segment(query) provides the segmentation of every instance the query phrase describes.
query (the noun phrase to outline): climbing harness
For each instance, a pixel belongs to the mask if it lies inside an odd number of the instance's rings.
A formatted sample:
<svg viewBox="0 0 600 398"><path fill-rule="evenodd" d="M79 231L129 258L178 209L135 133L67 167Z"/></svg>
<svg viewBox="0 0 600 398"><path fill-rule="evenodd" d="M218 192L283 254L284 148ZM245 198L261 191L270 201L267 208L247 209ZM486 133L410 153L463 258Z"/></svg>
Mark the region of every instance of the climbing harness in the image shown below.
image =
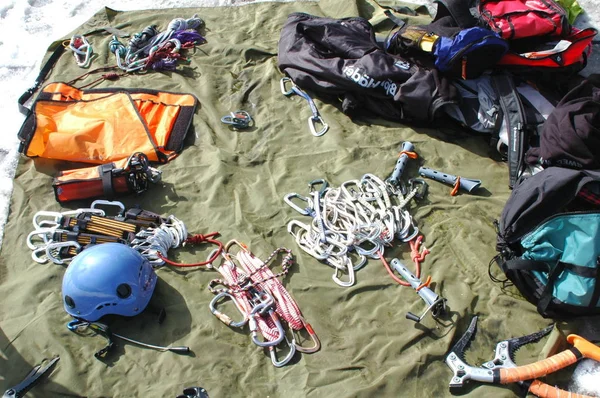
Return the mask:
<svg viewBox="0 0 600 398"><path fill-rule="evenodd" d="M140 152L136 152L126 159L97 166L79 169L73 169L60 172L54 179L52 184L56 200L60 203L76 200L104 198L111 201L117 196L132 194L140 195L149 188L150 183L157 184L161 178L161 171L150 166L147 156Z"/></svg>
<svg viewBox="0 0 600 398"><path fill-rule="evenodd" d="M138 208L134 208L127 210L121 202L98 200L93 202L90 208L83 208L72 211L63 212L39 211L33 217L34 230L27 235L27 245L32 251L32 258L35 262L44 263L51 261L57 264L67 264L78 254L91 245L106 243L119 243L128 245L137 251L155 267L164 265L168 250L178 247L188 238L184 223L172 215L166 217ZM102 206L119 209L116 216L108 216Z"/></svg>
<svg viewBox="0 0 600 398"><path fill-rule="evenodd" d="M291 251L285 248L279 248L273 251L265 261L258 259L243 243L233 240L225 244L221 254L222 260L220 266L210 265L222 275L222 279L216 279L210 282L208 289L216 295L210 303L210 310L216 317L230 327L242 327L247 323L250 329L252 341L259 346L268 348L273 366L281 367L288 363L297 351L307 353L317 352L320 348L320 342L311 326L304 318L296 302L285 288L278 278L287 274L292 263L292 256ZM294 335L290 341L286 335L284 328L284 323L293 331L306 330L314 344L310 347L304 347L298 344ZM242 316L242 320L236 322L230 317L217 309L217 303L227 298L233 302ZM267 266L278 254L285 254L281 263L282 270L276 274ZM283 359L278 359L276 349L285 340L288 346L288 352ZM233 245L237 245L240 249L235 255L230 252ZM259 333L263 336L263 340L259 339Z"/></svg>
<svg viewBox="0 0 600 398"><path fill-rule="evenodd" d="M295 94L305 99L309 104L312 114L308 119L309 130L314 136L319 137L325 134L328 129L328 124L325 123L320 114L313 100L306 92L301 89L288 77L283 77L280 81L280 86L282 94L289 97L293 94ZM289 82L292 87L288 90L286 86ZM317 131L317 125L321 125L321 129Z"/></svg>
<svg viewBox="0 0 600 398"><path fill-rule="evenodd" d="M76 61L77 65L82 68L86 68L90 66L92 56L93 52L93 48L86 38L82 35L73 35L68 44L68 48L72 51Z"/></svg>
<svg viewBox="0 0 600 398"><path fill-rule="evenodd" d="M230 125L235 129L245 129L249 127L253 122L252 118L248 112L241 110L236 110L238 111L232 112L228 115L222 117L221 120L222 123Z"/></svg>

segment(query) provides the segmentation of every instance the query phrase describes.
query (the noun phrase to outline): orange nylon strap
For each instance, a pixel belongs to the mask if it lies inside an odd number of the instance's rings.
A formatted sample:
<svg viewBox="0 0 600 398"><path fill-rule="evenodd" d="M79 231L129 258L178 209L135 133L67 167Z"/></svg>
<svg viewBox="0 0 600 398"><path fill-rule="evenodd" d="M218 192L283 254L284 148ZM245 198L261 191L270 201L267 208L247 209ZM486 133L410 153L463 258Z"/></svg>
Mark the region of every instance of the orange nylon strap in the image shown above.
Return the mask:
<svg viewBox="0 0 600 398"><path fill-rule="evenodd" d="M401 151L398 156L400 157L400 156L404 154L408 156L411 159L416 159L418 158L418 154L416 152L412 151Z"/></svg>
<svg viewBox="0 0 600 398"><path fill-rule="evenodd" d="M457 178L453 188L451 192L450 193L451 196L456 196L460 188L460 176L457 176Z"/></svg>

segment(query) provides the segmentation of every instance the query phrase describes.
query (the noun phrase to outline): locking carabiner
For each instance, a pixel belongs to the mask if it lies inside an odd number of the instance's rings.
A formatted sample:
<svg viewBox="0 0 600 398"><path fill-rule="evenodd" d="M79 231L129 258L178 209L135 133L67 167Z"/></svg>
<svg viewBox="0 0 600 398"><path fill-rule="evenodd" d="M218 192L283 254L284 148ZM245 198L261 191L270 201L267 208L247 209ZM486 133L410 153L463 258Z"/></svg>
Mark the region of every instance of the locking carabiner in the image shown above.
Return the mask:
<svg viewBox="0 0 600 398"><path fill-rule="evenodd" d="M225 314L219 311L216 307L217 303L221 298L226 297L230 298L235 304L235 299L230 293L226 292L221 292L214 297L211 301L209 305L210 310L212 314L216 316L217 318L228 326L233 327L242 327L248 322L248 318L244 318L240 321L236 322L232 320L232 318ZM243 312L236 306L242 315L244 315Z"/></svg>

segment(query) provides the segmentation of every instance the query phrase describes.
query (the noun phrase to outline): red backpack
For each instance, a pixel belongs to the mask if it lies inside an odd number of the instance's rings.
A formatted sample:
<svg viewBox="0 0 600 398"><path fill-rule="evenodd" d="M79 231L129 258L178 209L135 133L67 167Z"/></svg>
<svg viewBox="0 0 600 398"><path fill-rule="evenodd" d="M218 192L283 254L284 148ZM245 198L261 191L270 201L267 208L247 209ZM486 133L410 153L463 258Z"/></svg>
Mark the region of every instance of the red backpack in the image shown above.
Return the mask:
<svg viewBox="0 0 600 398"><path fill-rule="evenodd" d="M487 23L492 30L496 32L505 40L514 40L539 36L568 36L571 32L571 27L565 10L553 0L479 0L479 8L480 18Z"/></svg>

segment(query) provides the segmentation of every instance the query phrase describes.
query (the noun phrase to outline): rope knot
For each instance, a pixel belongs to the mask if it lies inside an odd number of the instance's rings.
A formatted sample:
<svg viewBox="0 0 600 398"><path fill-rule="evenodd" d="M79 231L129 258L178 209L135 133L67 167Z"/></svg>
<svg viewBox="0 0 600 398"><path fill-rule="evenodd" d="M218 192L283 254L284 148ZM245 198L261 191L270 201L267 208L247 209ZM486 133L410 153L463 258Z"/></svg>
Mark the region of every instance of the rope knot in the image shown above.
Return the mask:
<svg viewBox="0 0 600 398"><path fill-rule="evenodd" d="M205 242L212 238L213 238L219 235L219 233L217 232L213 232L205 235L203 234L196 234L187 238L185 241L185 243L193 244L197 244Z"/></svg>

